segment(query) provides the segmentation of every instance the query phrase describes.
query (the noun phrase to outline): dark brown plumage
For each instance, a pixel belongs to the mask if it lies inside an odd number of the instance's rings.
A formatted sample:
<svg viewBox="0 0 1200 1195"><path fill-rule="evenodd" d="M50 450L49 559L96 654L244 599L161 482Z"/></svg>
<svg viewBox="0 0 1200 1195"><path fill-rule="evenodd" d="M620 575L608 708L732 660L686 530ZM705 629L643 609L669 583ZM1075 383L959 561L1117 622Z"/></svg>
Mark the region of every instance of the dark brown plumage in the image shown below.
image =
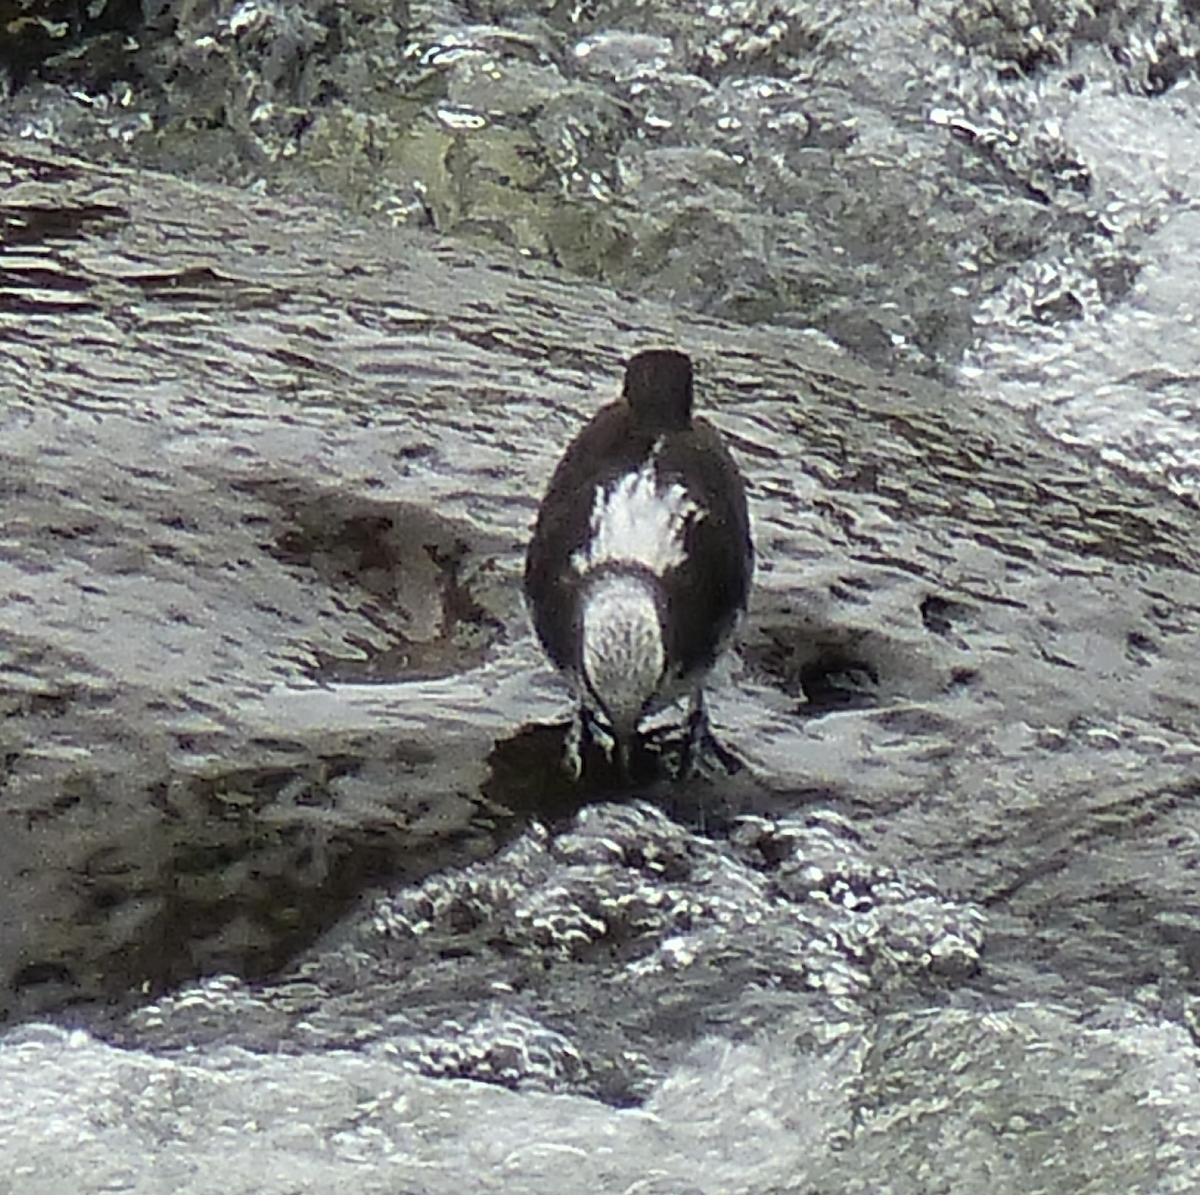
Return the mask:
<svg viewBox="0 0 1200 1195"><path fill-rule="evenodd" d="M717 430L692 414L693 380L690 358L676 350L649 350L629 360L622 397L600 410L569 446L554 473L542 503L526 559L525 592L537 634L550 659L574 681L581 696L622 738L634 730L640 717L685 694L692 696L694 719L703 719L701 686L746 606L753 569L753 551L743 479ZM613 657L619 670L622 652L631 653L632 664L645 664L646 679L630 698L619 685L611 694L597 691L597 678L610 674L598 665L589 672L587 661ZM662 668L655 682L644 644L656 632L661 635ZM611 595L629 592L637 599L627 619ZM591 627L592 642L585 645L584 623ZM595 599L606 584L607 600Z"/></svg>

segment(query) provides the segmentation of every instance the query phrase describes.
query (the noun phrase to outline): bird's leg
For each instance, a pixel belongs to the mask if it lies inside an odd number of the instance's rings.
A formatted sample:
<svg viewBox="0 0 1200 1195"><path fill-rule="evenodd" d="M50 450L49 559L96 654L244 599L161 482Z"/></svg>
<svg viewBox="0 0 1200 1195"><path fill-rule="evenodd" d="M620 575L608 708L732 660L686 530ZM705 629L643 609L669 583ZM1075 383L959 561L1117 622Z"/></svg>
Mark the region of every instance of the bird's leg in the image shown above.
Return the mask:
<svg viewBox="0 0 1200 1195"><path fill-rule="evenodd" d="M682 780L694 778L699 772L703 755L706 751L714 755L725 771L731 774L740 771L743 765L736 755L723 746L713 734L709 723L703 689L699 687L692 694L681 753L677 778Z"/></svg>
<svg viewBox="0 0 1200 1195"><path fill-rule="evenodd" d="M702 689L697 688L692 695L685 727L685 732L680 756L677 779L691 779L698 771L699 759L707 726L707 716Z"/></svg>
<svg viewBox="0 0 1200 1195"><path fill-rule="evenodd" d="M632 762L633 740L625 737L617 738L615 743L619 773L622 782L629 782L632 778Z"/></svg>

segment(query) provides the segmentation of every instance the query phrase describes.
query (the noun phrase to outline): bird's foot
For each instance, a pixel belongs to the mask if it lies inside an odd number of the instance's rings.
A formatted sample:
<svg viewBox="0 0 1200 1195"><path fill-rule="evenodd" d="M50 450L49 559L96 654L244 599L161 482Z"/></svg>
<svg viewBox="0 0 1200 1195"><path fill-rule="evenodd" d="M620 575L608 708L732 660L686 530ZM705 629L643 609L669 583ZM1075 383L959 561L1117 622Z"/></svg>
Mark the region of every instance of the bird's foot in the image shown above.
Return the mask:
<svg viewBox="0 0 1200 1195"><path fill-rule="evenodd" d="M715 760L728 776L743 770L744 763L738 756L723 745L712 732L703 700L699 698L694 700L687 720L676 779L681 780L694 779L701 774L706 762Z"/></svg>
<svg viewBox="0 0 1200 1195"><path fill-rule="evenodd" d="M562 763L563 770L573 782L578 782L582 776L585 747L590 743L598 747L603 753L607 761L611 764L617 749L621 749L621 762L628 767L627 747L619 742L615 735L596 718L586 707L580 706L575 711L565 739Z"/></svg>
<svg viewBox="0 0 1200 1195"><path fill-rule="evenodd" d="M578 782L582 774L583 764L583 749L585 733L585 723L583 710L577 706L565 738L562 760L562 769L573 783Z"/></svg>

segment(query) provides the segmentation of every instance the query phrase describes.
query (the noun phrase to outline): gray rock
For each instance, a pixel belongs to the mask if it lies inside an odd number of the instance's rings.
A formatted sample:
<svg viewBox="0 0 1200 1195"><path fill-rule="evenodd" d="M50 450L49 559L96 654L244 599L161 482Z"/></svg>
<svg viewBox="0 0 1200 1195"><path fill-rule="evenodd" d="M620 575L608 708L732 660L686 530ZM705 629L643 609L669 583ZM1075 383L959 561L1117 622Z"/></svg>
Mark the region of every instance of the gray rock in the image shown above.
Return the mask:
<svg viewBox="0 0 1200 1195"><path fill-rule="evenodd" d="M1163 1190L1194 1184L1195 793L1196 519L1192 505L1030 434L1021 417L967 393L870 373L799 332L683 322L673 310L414 233L388 232L329 211L75 161L26 143L3 145L1 217L13 232L3 282L3 670L0 962L12 1019L52 1014L89 1032L18 1027L0 1041L5 1171L14 1190L338 1189L462 1189L465 1175L491 1174L516 1191L573 1188L916 1190L927 1174L960 1191ZM577 811L580 800L623 793L567 787L554 767L564 698L531 645L516 595L521 550L538 492L563 441L611 391L629 349L669 339L696 355L707 406L731 437L750 477L763 568L740 659L713 696L714 721L749 764L742 776L644 793L678 816L630 804ZM1077 1163L1117 1132L1123 1148L1080 1187ZM66 1004L158 996L131 1012ZM386 880L389 891L347 920L356 897Z"/></svg>

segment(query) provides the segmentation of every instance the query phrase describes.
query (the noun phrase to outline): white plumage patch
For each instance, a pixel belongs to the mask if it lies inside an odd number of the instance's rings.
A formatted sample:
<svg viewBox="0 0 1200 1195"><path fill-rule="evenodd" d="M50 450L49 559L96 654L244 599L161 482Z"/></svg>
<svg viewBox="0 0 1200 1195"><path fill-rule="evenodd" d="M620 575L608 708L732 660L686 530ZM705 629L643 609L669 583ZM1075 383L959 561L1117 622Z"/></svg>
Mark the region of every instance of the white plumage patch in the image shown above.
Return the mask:
<svg viewBox="0 0 1200 1195"><path fill-rule="evenodd" d="M617 574L601 578L584 603L582 656L586 679L595 696L601 701L619 736L635 733L641 716L659 688L665 665L665 658L658 612L650 585L643 577Z"/></svg>
<svg viewBox="0 0 1200 1195"><path fill-rule="evenodd" d="M690 520L704 514L676 482L660 488L652 456L639 471L623 475L611 488L597 487L591 518L589 542L572 555L572 565L580 575L604 563L619 562L640 564L659 577L685 560L684 534Z"/></svg>

